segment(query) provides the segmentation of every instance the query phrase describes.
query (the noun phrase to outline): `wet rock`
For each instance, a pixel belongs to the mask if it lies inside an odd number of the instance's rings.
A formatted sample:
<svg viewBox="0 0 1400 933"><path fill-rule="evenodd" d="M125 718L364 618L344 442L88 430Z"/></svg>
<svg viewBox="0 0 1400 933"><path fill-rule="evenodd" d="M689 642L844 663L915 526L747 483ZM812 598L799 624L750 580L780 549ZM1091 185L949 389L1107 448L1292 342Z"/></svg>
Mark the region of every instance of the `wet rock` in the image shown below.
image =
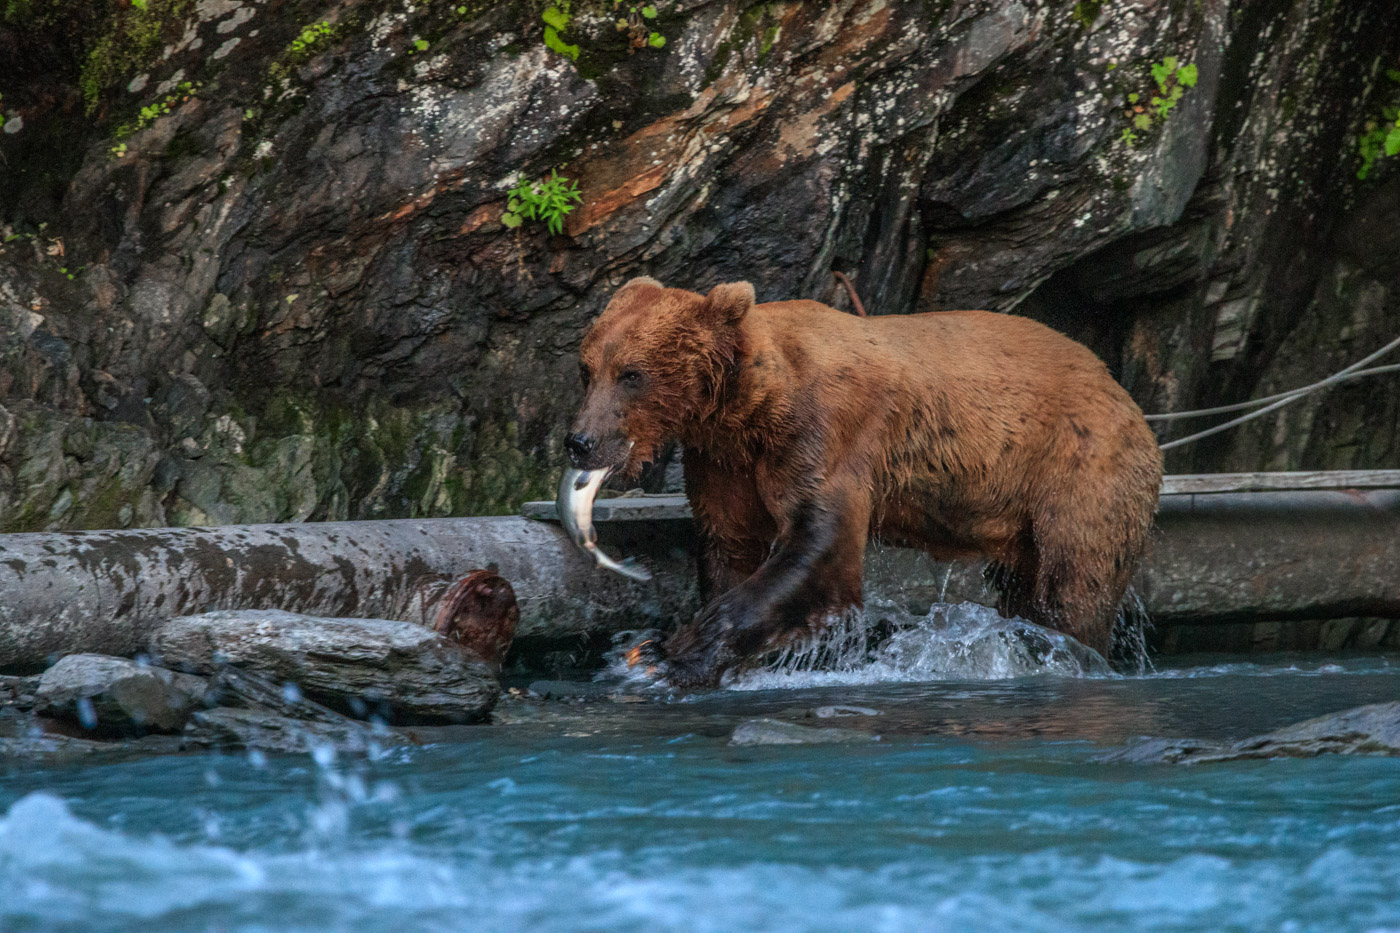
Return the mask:
<svg viewBox="0 0 1400 933"><path fill-rule="evenodd" d="M297 24L277 16L237 37L172 11L160 59L115 68L92 117L72 79L92 51L59 16L5 24L7 130L0 200L6 219L48 220L43 242L0 247L4 399L129 424L181 470L139 471L95 511L62 490L103 474L107 457L58 463L42 422L22 424L6 464L36 481L0 485L4 527L96 527L112 503L167 510L173 520L486 514L547 492L578 390L574 352L585 325L625 277L648 272L687 288L751 278L765 297L844 301L830 271L846 268L876 313L982 306L1031 312L1093 343L1147 407L1198 407L1216 396L1297 385L1375 346L1396 292L1393 158L1360 188L1350 138L1387 106L1400 10L1391 0L1270 6L1217 3L754 4L735 1L668 5L665 48L628 54L607 16L574 18L581 59L571 63L541 44L538 4L476 4L446 19L436 3L384 11L354 0L331 0L317 14L339 25L310 61L283 71ZM1383 465L1396 444L1396 387L1379 380L1369 407L1341 393L1291 405L1283 444L1269 418L1232 451L1208 444L1201 459ZM534 222L512 231L499 222L508 186L558 167L580 184L583 200L559 236ZM1128 96L1155 92L1150 68L1169 56L1199 67L1199 80L1151 130L1134 131ZM133 107L159 105L176 75L202 84L193 99L168 109L111 155L115 131ZM89 31L119 61L142 31L119 28L131 4L107 4L112 20ZM248 435L201 453L183 444L228 418ZM432 35L431 55L412 55L415 37ZM260 462L293 469L252 475Z"/></svg>
<svg viewBox="0 0 1400 933"><path fill-rule="evenodd" d="M1217 753L1224 747L1223 743L1192 739L1180 739L1149 737L1141 737L1123 748L1097 757L1093 760L1104 763L1141 764L1170 764L1186 762L1196 755Z"/></svg>
<svg viewBox="0 0 1400 933"><path fill-rule="evenodd" d="M1300 722L1271 732L1230 743L1199 741L1187 739L1146 739L1098 759L1105 762L1144 764L1169 763L1193 764L1287 757L1313 757L1330 754L1400 756L1400 702L1364 706Z"/></svg>
<svg viewBox="0 0 1400 933"><path fill-rule="evenodd" d="M97 759L108 761L175 753L185 750L185 740L179 735L160 735L152 734L139 737L108 740L96 740L55 733L47 733L32 730L18 735L0 735L0 765L8 761L20 767L36 764L51 766L80 762L87 764Z"/></svg>
<svg viewBox="0 0 1400 933"><path fill-rule="evenodd" d="M197 712L192 718L187 736L192 744L226 748L247 748L278 752L310 752L327 746L343 752L360 753L370 752L377 748L406 743L408 739L391 729L376 730L347 718L337 723L289 717L265 710L242 708L219 708Z"/></svg>
<svg viewBox="0 0 1400 933"><path fill-rule="evenodd" d="M815 718L824 719L854 717L869 717L882 715L881 711L873 708L847 705L829 705L815 708L811 710L810 715Z"/></svg>
<svg viewBox="0 0 1400 933"><path fill-rule="evenodd" d="M816 728L766 718L750 720L736 727L729 740L730 746L795 745L847 743L864 743L878 740L880 736L858 730L829 728Z"/></svg>
<svg viewBox="0 0 1400 933"><path fill-rule="evenodd" d="M620 687L616 684L583 681L539 680L530 683L528 687L529 692L539 697L549 699L595 699L615 695Z"/></svg>
<svg viewBox="0 0 1400 933"><path fill-rule="evenodd" d="M484 719L499 697L499 684L492 668L475 654L414 623L375 619L320 618L275 610L229 610L175 618L163 623L151 638L151 650L166 666L207 674L218 673L225 665L253 671L281 683L293 684L308 697L356 717L379 712L396 722L466 722Z"/></svg>
<svg viewBox="0 0 1400 933"><path fill-rule="evenodd" d="M0 675L0 707L10 707L22 710L32 708L34 704L34 694L38 685L39 677L24 677Z"/></svg>
<svg viewBox="0 0 1400 933"><path fill-rule="evenodd" d="M140 664L131 660L100 655L80 654L65 656L42 674L35 693L35 710L41 715L76 723L97 733L175 732L183 728L191 713L203 704L209 686L203 678Z"/></svg>

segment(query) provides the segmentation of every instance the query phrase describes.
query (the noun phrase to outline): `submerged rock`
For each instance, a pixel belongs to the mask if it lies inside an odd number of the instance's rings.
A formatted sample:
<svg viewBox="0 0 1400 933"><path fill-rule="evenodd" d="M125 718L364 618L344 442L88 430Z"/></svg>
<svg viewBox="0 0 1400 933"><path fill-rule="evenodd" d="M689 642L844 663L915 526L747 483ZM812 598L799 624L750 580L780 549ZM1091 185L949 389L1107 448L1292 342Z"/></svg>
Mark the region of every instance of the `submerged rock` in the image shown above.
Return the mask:
<svg viewBox="0 0 1400 933"><path fill-rule="evenodd" d="M1364 706L1308 720L1232 743L1201 741L1186 739L1147 739L1096 759L1103 762L1144 764L1165 763L1191 764L1285 757L1312 757L1331 754L1400 756L1400 702Z"/></svg>
<svg viewBox="0 0 1400 933"><path fill-rule="evenodd" d="M131 660L101 655L78 654L64 657L42 674L35 693L35 710L41 715L80 724L86 729L103 732L176 732L183 728L191 713L204 702L209 685L203 678L140 664Z"/></svg>
<svg viewBox="0 0 1400 933"><path fill-rule="evenodd" d="M251 670L295 687L312 699L359 717L374 713L386 714L396 722L466 722L484 719L500 695L495 671L477 655L414 623L375 619L320 618L275 610L227 610L170 619L158 628L151 639L151 650L167 666L205 674L217 673L226 666Z"/></svg>
<svg viewBox="0 0 1400 933"><path fill-rule="evenodd" d="M882 715L881 711L873 708L847 705L830 705L813 708L810 713L812 717L822 719L856 717L870 717Z"/></svg>
<svg viewBox="0 0 1400 933"><path fill-rule="evenodd" d="M798 745L871 742L879 740L879 735L851 729L819 728L794 724L767 718L750 720L740 724L734 731L729 740L730 746L785 745Z"/></svg>
<svg viewBox="0 0 1400 933"><path fill-rule="evenodd" d="M597 699L612 696L619 692L619 685L612 683L583 681L549 680L536 680L527 685L529 692L539 697L549 699Z"/></svg>

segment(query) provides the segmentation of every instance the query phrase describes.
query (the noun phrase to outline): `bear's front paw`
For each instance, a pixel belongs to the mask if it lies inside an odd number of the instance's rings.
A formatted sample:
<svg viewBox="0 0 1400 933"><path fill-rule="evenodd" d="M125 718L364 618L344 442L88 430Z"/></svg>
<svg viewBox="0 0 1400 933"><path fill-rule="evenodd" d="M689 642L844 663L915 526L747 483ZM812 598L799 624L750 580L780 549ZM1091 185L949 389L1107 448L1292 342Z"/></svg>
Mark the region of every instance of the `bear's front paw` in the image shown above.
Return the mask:
<svg viewBox="0 0 1400 933"><path fill-rule="evenodd" d="M739 660L729 638L735 629L731 608L720 599L703 608L692 623L677 630L665 643L663 653L665 662L662 668L663 675L672 685L694 687L716 687L724 672Z"/></svg>

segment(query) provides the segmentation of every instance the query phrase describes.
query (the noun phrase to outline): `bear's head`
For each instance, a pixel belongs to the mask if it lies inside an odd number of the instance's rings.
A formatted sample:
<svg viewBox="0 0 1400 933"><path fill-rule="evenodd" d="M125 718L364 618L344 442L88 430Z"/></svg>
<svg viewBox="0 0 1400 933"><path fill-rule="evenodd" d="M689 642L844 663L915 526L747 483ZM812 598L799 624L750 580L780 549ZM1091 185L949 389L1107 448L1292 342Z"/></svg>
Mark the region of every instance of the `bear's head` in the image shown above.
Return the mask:
<svg viewBox="0 0 1400 933"><path fill-rule="evenodd" d="M686 290L667 288L648 276L631 280L620 288L586 335L579 350L585 398L565 445L573 467L588 470L610 468L625 477L634 476L647 461L654 461L663 445L682 436L686 428L715 413L724 379L733 366L739 342L739 323L755 302L754 288L747 282L719 285L703 296Z"/></svg>

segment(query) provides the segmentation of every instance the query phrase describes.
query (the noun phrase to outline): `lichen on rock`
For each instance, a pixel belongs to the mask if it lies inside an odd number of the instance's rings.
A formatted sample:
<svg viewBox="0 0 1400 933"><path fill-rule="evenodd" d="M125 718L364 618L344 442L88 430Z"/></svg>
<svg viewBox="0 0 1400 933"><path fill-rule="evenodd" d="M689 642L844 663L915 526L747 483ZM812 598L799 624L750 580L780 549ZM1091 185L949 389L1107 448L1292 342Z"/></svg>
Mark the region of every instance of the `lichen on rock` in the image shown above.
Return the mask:
<svg viewBox="0 0 1400 933"><path fill-rule="evenodd" d="M0 528L19 529L502 513L551 490L578 390L575 351L588 322L634 273L701 290L725 280L753 280L762 299L806 297L845 306L831 270L846 271L876 314L979 306L1037 317L1091 345L1149 411L1232 402L1320 377L1400 333L1396 166L1383 159L1359 190L1354 133L1385 91L1382 63L1399 61L1400 9L1391 3L1297 4L1275 13L1229 0L1100 3L1045 1L659 4L665 46L636 48L607 11L577 3L564 39L580 48L577 61L546 48L539 5L342 0L274 6L246 0L150 0L143 13L123 4L12 4L0 30L4 113L24 130L0 135L0 407ZM1223 439L1172 454L1175 471L1389 465L1400 441L1396 384L1372 381L1315 398ZM584 194L561 233L500 223L510 187L557 170ZM1193 65L1198 81L1135 147L1122 143L1126 101L1168 57ZM115 131L153 105L158 112L120 143ZM200 88L160 107L184 81Z"/></svg>

